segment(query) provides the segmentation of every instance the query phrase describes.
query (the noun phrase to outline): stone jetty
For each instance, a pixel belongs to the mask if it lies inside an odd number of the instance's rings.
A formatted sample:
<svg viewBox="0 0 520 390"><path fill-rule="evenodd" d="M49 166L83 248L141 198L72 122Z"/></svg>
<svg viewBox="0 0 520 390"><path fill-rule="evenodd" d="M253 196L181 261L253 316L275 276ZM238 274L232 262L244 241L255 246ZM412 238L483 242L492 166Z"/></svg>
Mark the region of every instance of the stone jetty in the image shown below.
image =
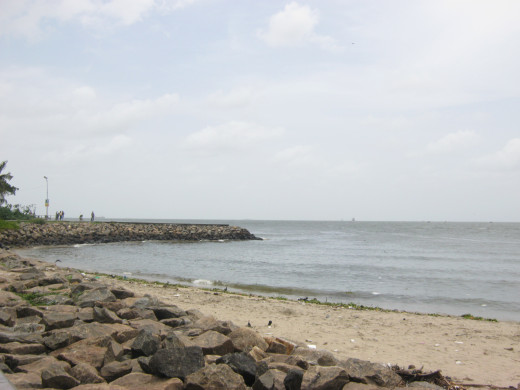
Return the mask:
<svg viewBox="0 0 520 390"><path fill-rule="evenodd" d="M0 367L6 379L18 389L62 389L97 390L138 389L156 390L207 389L252 389L256 390L317 389L368 390L403 387L421 376L404 376L387 366L351 358L341 362L332 353L322 350L311 349L305 344L272 336L262 336L250 327L240 327L231 322L205 315L197 310L179 307L151 296L135 296L132 291L119 287L115 287L73 269L63 268L37 260L23 258L8 250L0 250ZM430 383L415 383L430 389L442 389Z"/></svg>
<svg viewBox="0 0 520 390"><path fill-rule="evenodd" d="M253 240L258 239L246 229L239 227L226 225L198 224L161 224L105 222L101 223L79 222L48 222L44 224L26 223L21 222L18 230L0 230L0 244L9 247L21 247L47 245L65 245L89 243L101 243L152 240L180 240L184 241L217 240Z"/></svg>

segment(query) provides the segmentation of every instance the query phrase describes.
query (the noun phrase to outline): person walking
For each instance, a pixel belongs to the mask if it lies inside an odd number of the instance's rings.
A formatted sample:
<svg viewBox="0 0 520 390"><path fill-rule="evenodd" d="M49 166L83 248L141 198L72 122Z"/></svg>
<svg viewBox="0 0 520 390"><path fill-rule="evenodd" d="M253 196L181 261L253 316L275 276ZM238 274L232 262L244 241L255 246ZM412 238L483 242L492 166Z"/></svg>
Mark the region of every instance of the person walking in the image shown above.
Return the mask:
<svg viewBox="0 0 520 390"><path fill-rule="evenodd" d="M94 222L95 216L94 211L92 211L91 214L91 222Z"/></svg>

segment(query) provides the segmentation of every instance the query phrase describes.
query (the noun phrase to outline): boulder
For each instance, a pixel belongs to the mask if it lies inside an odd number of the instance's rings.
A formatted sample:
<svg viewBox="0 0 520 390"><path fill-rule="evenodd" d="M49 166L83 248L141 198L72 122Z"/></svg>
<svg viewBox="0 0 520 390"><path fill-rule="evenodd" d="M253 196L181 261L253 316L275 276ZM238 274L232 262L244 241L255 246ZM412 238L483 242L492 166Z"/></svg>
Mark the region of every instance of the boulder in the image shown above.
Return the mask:
<svg viewBox="0 0 520 390"><path fill-rule="evenodd" d="M107 364L102 367L100 371L100 375L109 382L111 382L116 379L128 374L132 371L132 362L128 360L121 362L115 361Z"/></svg>
<svg viewBox="0 0 520 390"><path fill-rule="evenodd" d="M248 355L252 357L257 362L262 360L268 357L267 353L258 347L256 346L255 346L249 351Z"/></svg>
<svg viewBox="0 0 520 390"><path fill-rule="evenodd" d="M4 344L0 344L0 353L17 354L21 355L28 354L41 354L46 352L45 346L41 344L34 344L15 342L11 342Z"/></svg>
<svg viewBox="0 0 520 390"><path fill-rule="evenodd" d="M128 390L140 390L144 389L149 390L183 390L185 384L180 379L176 378L164 379L149 374L132 372L111 382L111 385L121 386Z"/></svg>
<svg viewBox="0 0 520 390"><path fill-rule="evenodd" d="M256 379L256 380L252 387L253 390L285 390L284 382L286 375L285 373L277 370L268 370Z"/></svg>
<svg viewBox="0 0 520 390"><path fill-rule="evenodd" d="M151 358L149 362L149 366L152 372L158 375L173 378L177 377L183 380L190 374L204 367L204 360L202 348L195 346L190 346L183 348L172 348L162 349L156 352Z"/></svg>
<svg viewBox="0 0 520 390"><path fill-rule="evenodd" d="M42 388L41 374L36 372L29 372L25 373L18 372L20 373L8 374L4 375L14 387L19 390L22 389L35 389Z"/></svg>
<svg viewBox="0 0 520 390"><path fill-rule="evenodd" d="M68 328L75 324L73 323L76 321L77 317L75 313L59 312L44 312L42 321L45 326L47 332L55 329Z"/></svg>
<svg viewBox="0 0 520 390"><path fill-rule="evenodd" d="M304 373L301 386L301 390L341 390L345 384L349 383L349 376L343 368L335 366L332 367L328 366L312 366Z"/></svg>
<svg viewBox="0 0 520 390"><path fill-rule="evenodd" d="M22 304L24 301L22 298L15 294L11 292L5 291L0 290L0 307L10 307Z"/></svg>
<svg viewBox="0 0 520 390"><path fill-rule="evenodd" d="M381 364L371 362L353 358L350 358L340 364L340 366L346 369L351 379L356 382L386 387L396 387L402 382L402 378L390 368Z"/></svg>
<svg viewBox="0 0 520 390"><path fill-rule="evenodd" d="M170 318L161 320L160 322L170 327L174 328L186 325L190 325L192 323L191 320L190 321L188 317L182 317L178 318Z"/></svg>
<svg viewBox="0 0 520 390"><path fill-rule="evenodd" d="M256 376L257 372L257 365L254 359L244 352L240 352L238 353L232 353L225 355L221 357L216 360L216 364L225 364L229 366L232 370L243 377L244 381L247 386L252 386L255 381Z"/></svg>
<svg viewBox="0 0 520 390"><path fill-rule="evenodd" d="M81 340L66 347L52 352L51 355L67 362L74 366L81 363L86 363L97 369L102 368L107 350L107 346L110 341L110 337L99 337L97 338Z"/></svg>
<svg viewBox="0 0 520 390"><path fill-rule="evenodd" d="M125 350L122 345L118 343L114 340L110 340L108 344L107 345L107 351L106 351L103 364L105 365L106 364L116 360L118 361L122 360L122 358L125 352Z"/></svg>
<svg viewBox="0 0 520 390"><path fill-rule="evenodd" d="M58 285L68 285L68 280L63 277L57 274L46 276L45 277L38 279L38 284L39 286Z"/></svg>
<svg viewBox="0 0 520 390"><path fill-rule="evenodd" d="M104 383L105 379L98 375L98 373L96 369L88 364L84 363L79 363L70 370L70 374L78 380L81 384L96 383Z"/></svg>
<svg viewBox="0 0 520 390"><path fill-rule="evenodd" d="M75 378L67 373L64 368L58 365L54 365L43 370L42 369L41 375L42 385L45 389L45 387L60 389L69 389L76 386L81 383Z"/></svg>
<svg viewBox="0 0 520 390"><path fill-rule="evenodd" d="M236 350L244 352L249 352L253 347L257 347L263 351L266 351L268 347L267 343L260 334L255 331L251 329L246 327L242 327L231 332L228 336L231 339Z"/></svg>
<svg viewBox="0 0 520 390"><path fill-rule="evenodd" d="M16 308L16 314L17 318L31 317L34 316L43 317L43 311L31 306L19 306L17 307Z"/></svg>
<svg viewBox="0 0 520 390"><path fill-rule="evenodd" d="M131 346L132 351L134 356L150 356L154 354L158 350L161 341L159 336L154 334L146 329L142 329L137 336Z"/></svg>
<svg viewBox="0 0 520 390"><path fill-rule="evenodd" d="M212 316L206 316L199 319L190 326L195 329L200 329L199 335L207 331L212 330L221 333L225 335L228 335L235 330L239 328L230 321L221 321L217 320Z"/></svg>
<svg viewBox="0 0 520 390"><path fill-rule="evenodd" d="M16 317L16 313L4 309L0 309L0 325L2 325L10 327L14 325L15 323Z"/></svg>
<svg viewBox="0 0 520 390"><path fill-rule="evenodd" d="M160 320L172 318L177 318L182 317L187 315L187 313L183 310L176 306L173 305L171 306L154 307L150 309L152 309L157 319Z"/></svg>
<svg viewBox="0 0 520 390"><path fill-rule="evenodd" d="M122 323L122 319L117 316L117 314L110 310L106 308L94 307L93 310L93 320L100 323Z"/></svg>
<svg viewBox="0 0 520 390"><path fill-rule="evenodd" d="M232 342L230 338L222 334L215 331L210 330L192 339L192 342L202 348L204 355L223 355L234 352L234 347Z"/></svg>
<svg viewBox="0 0 520 390"><path fill-rule="evenodd" d="M303 369L295 368L288 371L284 380L284 385L286 390L300 390L303 378L304 373Z"/></svg>
<svg viewBox="0 0 520 390"><path fill-rule="evenodd" d="M285 364L289 366L296 366L306 371L309 367L309 363L304 359L300 356L293 355L289 355L273 354L264 359L269 365L276 363L280 363Z"/></svg>
<svg viewBox="0 0 520 390"><path fill-rule="evenodd" d="M76 302L78 306L82 308L85 307L93 307L97 301L104 302L112 302L116 300L116 297L111 293L107 287L103 286L92 290L87 290L78 297Z"/></svg>
<svg viewBox="0 0 520 390"><path fill-rule="evenodd" d="M187 376L185 382L185 390L223 389L238 390L246 390L246 386L242 377L236 373L228 366L224 364L219 365L209 365Z"/></svg>
<svg viewBox="0 0 520 390"><path fill-rule="evenodd" d="M46 357L46 355L30 355L32 354L24 355L13 355L7 354L3 356L4 360L5 363L13 370L17 369L18 366L20 366L33 363Z"/></svg>
<svg viewBox="0 0 520 390"><path fill-rule="evenodd" d="M304 358L312 365L329 366L336 366L340 363L334 356L331 352L324 350L315 350L304 347L298 347L293 350L293 355L300 356Z"/></svg>
<svg viewBox="0 0 520 390"><path fill-rule="evenodd" d="M126 289L122 288L113 288L109 291L111 291L117 299L124 299L132 297L134 297L135 294L132 292Z"/></svg>

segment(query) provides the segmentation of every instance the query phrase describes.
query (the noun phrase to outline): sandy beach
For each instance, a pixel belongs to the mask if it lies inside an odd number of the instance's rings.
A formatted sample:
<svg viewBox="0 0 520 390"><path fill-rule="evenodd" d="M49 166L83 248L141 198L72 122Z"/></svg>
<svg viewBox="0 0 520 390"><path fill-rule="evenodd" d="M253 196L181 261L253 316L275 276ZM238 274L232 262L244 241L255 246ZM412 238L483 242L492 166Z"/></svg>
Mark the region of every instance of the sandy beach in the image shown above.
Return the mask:
<svg viewBox="0 0 520 390"><path fill-rule="evenodd" d="M263 335L272 335L307 344L331 351L340 359L352 357L377 362L396 364L404 368L412 364L425 370L441 370L443 374L460 383L477 385L512 386L516 388L520 382L520 323L480 321L448 316L434 316L397 312L384 312L339 308L302 302L280 300L256 296L245 296L221 292L217 293L190 287L164 287L160 285L120 280L102 276L102 280L109 284L125 286L138 294L149 294L185 309L198 309L205 314L224 320L230 320L242 327L248 323Z"/></svg>

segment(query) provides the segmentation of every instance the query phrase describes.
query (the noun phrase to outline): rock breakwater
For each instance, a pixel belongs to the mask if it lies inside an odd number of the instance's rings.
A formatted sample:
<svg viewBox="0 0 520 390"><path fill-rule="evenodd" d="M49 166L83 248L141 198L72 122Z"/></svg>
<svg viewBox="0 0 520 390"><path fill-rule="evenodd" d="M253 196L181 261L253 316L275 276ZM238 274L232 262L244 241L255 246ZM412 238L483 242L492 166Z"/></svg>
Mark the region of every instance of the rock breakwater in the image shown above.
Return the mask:
<svg viewBox="0 0 520 390"><path fill-rule="evenodd" d="M101 243L150 240L180 240L184 241L217 240L253 240L258 239L246 229L234 226L225 225L193 224L154 224L120 223L111 222L107 223L73 222L49 222L44 224L20 223L20 228L16 230L0 230L0 244L4 246L21 247L45 245L65 245L89 243Z"/></svg>
<svg viewBox="0 0 520 390"><path fill-rule="evenodd" d="M270 336L262 336L250 327L240 327L230 321L222 321L195 310L185 309L150 296L135 296L132 291L102 283L72 269L62 269L48 263L22 257L0 248L0 369L17 388L32 389L40 388L105 390L128 389L168 390L180 389L315 389L372 390L378 388L394 388L421 377L406 378L387 366L356 359L338 360L330 352L310 348L305 344ZM441 389L428 383L428 389Z"/></svg>

